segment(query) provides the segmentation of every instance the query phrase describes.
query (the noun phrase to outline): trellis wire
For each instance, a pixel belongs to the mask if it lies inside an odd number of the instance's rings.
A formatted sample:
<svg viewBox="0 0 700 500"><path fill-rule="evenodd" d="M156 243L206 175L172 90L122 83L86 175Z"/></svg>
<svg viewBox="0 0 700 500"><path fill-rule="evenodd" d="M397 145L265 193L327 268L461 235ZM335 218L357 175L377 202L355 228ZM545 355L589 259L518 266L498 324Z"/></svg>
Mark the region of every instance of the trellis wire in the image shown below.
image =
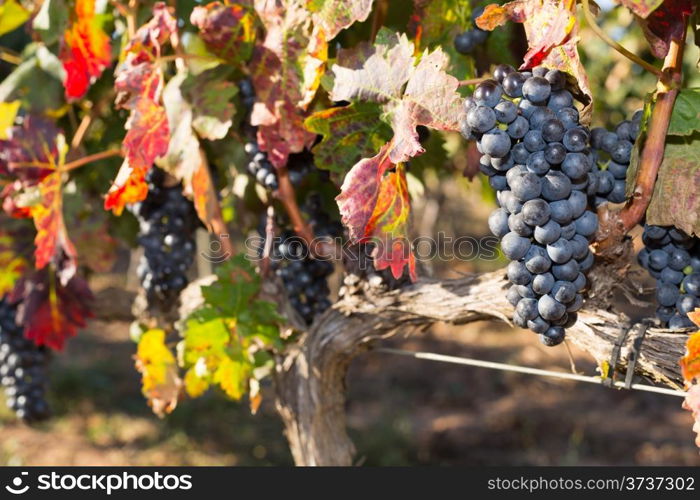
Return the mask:
<svg viewBox="0 0 700 500"><path fill-rule="evenodd" d="M492 362L482 360L444 355L435 353L414 351L383 347L374 349L375 352L405 356L432 361L464 365L534 375L603 385L604 378L589 376L540 369L516 365ZM629 389L680 397L685 397L687 392L677 390L633 383ZM626 388L624 382L618 381L614 381L613 386L619 388Z"/></svg>

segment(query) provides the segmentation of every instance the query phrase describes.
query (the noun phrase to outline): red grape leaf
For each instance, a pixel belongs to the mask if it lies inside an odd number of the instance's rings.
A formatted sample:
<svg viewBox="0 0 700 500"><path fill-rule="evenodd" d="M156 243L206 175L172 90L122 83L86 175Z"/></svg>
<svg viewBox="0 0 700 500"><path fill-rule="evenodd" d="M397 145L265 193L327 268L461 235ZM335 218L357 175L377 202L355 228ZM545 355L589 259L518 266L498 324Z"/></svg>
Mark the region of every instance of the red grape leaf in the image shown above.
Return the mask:
<svg viewBox="0 0 700 500"><path fill-rule="evenodd" d="M647 223L651 225L674 225L689 234L700 236L700 197L697 189L700 184L700 164L697 160L700 156L700 134L684 137L668 137L666 145L664 155L650 204L647 213Z"/></svg>
<svg viewBox="0 0 700 500"><path fill-rule="evenodd" d="M464 113L460 96L457 92L458 80L444 72L449 60L440 48L431 53L426 50L415 67L414 46L404 35L390 35L378 40L373 53L356 69L333 65L335 78L331 99L336 101L364 100L383 104L385 112L389 114L394 134L390 156L391 163L401 163L425 151L419 143L416 128L420 124L438 130L457 130Z"/></svg>
<svg viewBox="0 0 700 500"><path fill-rule="evenodd" d="M78 328L85 327L85 319L92 316L89 305L93 297L85 281L79 276L73 276L64 286L49 266L19 280L11 295L11 300L20 302L17 319L19 324L25 325L25 336L39 345L43 345L61 351L66 340L76 334Z"/></svg>
<svg viewBox="0 0 700 500"><path fill-rule="evenodd" d="M656 9L663 3L669 0L616 0L621 4L629 9L636 15L642 18L645 18L652 12Z"/></svg>
<svg viewBox="0 0 700 500"><path fill-rule="evenodd" d="M17 191L35 189L37 199L16 215L24 216L27 212L33 219L37 231L35 239L35 266L39 271L52 261L60 270L62 282L65 283L74 276L77 265L75 248L68 237L63 216L63 183L65 156L67 149L64 138L53 123L36 117L28 116L23 121L22 125L13 127L8 141L0 141L5 146L0 154L0 169L15 176L18 182L9 184L10 188L3 191L8 200Z"/></svg>
<svg viewBox="0 0 700 500"><path fill-rule="evenodd" d="M34 220L37 232L35 239L35 266L38 270L43 268L51 262L57 265L60 258L61 272L61 279L64 284L73 277L77 268L77 253L74 246L68 237L63 214L63 172L59 166L57 169L41 181L39 185L41 196L41 202L31 207L31 214Z"/></svg>
<svg viewBox="0 0 700 500"><path fill-rule="evenodd" d="M8 140L0 140L0 175L11 175L19 179L26 184L35 184L52 171L51 160L59 155L56 145L56 138L59 132L55 124L47 119L34 115L25 116L21 124L13 127L10 131L10 136Z"/></svg>
<svg viewBox="0 0 700 500"><path fill-rule="evenodd" d="M367 19L372 9L373 0L310 0L307 4L309 9L312 13L312 17L315 27L322 29L327 40L331 40L336 37L339 32L348 27L357 21L361 22Z"/></svg>
<svg viewBox="0 0 700 500"><path fill-rule="evenodd" d="M310 131L323 136L321 142L314 146L312 150L314 154L315 164L320 168L343 174L362 158L371 155L391 138L391 128L380 119L381 107L374 103L357 102L347 106L330 108L316 112L305 120L305 126Z"/></svg>
<svg viewBox="0 0 700 500"><path fill-rule="evenodd" d="M486 7L482 15L475 21L479 28L490 31L510 20L524 25L529 47L520 69L528 69L539 65L560 70L572 75L580 91L578 98L586 105L581 114L582 123L589 123L592 104L592 96L587 75L579 57L577 46L579 40L576 13L576 2L572 0L514 0L503 5L491 4Z"/></svg>
<svg viewBox="0 0 700 500"><path fill-rule="evenodd" d="M176 30L177 24L164 2L157 2L153 8L153 17L144 25L139 28L135 36L125 48L126 58L118 69L115 80L116 100L118 106L132 111L126 125L128 131L123 141L125 160L105 199L104 209L111 210L117 215L121 214L126 204L142 201L148 195L144 177L156 159L167 153L170 134L166 112L160 102L164 79L162 68L158 61L163 45Z"/></svg>
<svg viewBox="0 0 700 500"><path fill-rule="evenodd" d="M692 0L665 0L657 9L652 12L645 15L639 14L637 20L642 28L649 43L654 56L661 59L665 57L669 50L670 43L672 39L680 40L686 29L686 18L691 17L694 7Z"/></svg>
<svg viewBox="0 0 700 500"><path fill-rule="evenodd" d="M231 100L238 92L238 87L232 82L226 80L224 75L222 75L214 68L197 75L190 75L181 83L181 91L185 99L190 103L192 110L192 126L200 138L211 140L223 139L232 125L232 119L235 112L235 108Z"/></svg>
<svg viewBox="0 0 700 500"><path fill-rule="evenodd" d="M75 9L75 18L70 27L65 33L60 52L60 59L62 60L66 75L64 83L65 95L68 100L78 99L84 96L88 89L90 84L102 74L103 70L111 65L111 55L110 38L101 28L96 18L94 0L76 0Z"/></svg>
<svg viewBox="0 0 700 500"><path fill-rule="evenodd" d="M382 178L375 208L365 229L366 237L370 238L376 245L373 251L374 265L377 270L390 268L393 276L398 280L404 272L404 267L408 266L409 275L412 280L416 281L415 260L408 238L408 220L410 213L410 202L404 166L399 163L394 171L390 172Z"/></svg>
<svg viewBox="0 0 700 500"><path fill-rule="evenodd" d="M126 159L122 164L118 173L110 189L105 198L104 206L105 210L111 210L117 215L121 214L126 204L141 201L146 198L148 191L148 187L145 181L145 177L150 167L138 166L133 168Z"/></svg>
<svg viewBox="0 0 700 500"><path fill-rule="evenodd" d="M289 154L301 151L312 144L315 136L304 128L305 110L313 98L320 83L327 58L327 41L320 32L313 32L303 0L255 0L256 11L266 30L265 38L255 49L251 63L253 84L256 92L256 99L251 116L251 124L258 127L258 139L261 150L267 152L269 160L277 167L285 166Z"/></svg>
<svg viewBox="0 0 700 500"><path fill-rule="evenodd" d="M385 172L394 166L389 159L391 144L387 143L380 150L376 156L360 160L347 174L341 187L341 192L336 198L343 223L349 228L350 238L354 241L362 241L366 236L366 228L374 212L379 194L381 182Z"/></svg>
<svg viewBox="0 0 700 500"><path fill-rule="evenodd" d="M252 9L241 2L223 4L218 1L203 6L198 6L193 9L189 21L200 30L200 36L205 43L209 51L232 65L249 59L252 53L253 44L255 40L255 15Z"/></svg>
<svg viewBox="0 0 700 500"><path fill-rule="evenodd" d="M140 336L136 355L134 356L136 369L142 376L142 391L153 411L157 416L162 417L171 412L175 409L183 387L183 383L179 375L175 357L165 342L166 334L162 329L153 329L145 332Z"/></svg>

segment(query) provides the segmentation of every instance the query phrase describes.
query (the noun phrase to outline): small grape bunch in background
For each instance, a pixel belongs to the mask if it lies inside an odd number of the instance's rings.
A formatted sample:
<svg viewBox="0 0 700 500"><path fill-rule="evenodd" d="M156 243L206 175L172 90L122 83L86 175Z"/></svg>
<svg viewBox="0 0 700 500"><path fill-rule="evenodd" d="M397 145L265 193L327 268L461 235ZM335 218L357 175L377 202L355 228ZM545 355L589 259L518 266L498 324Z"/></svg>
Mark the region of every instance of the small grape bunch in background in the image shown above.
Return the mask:
<svg viewBox="0 0 700 500"><path fill-rule="evenodd" d="M474 22L484 11L483 7L476 8L472 15L472 26L454 37L454 46L457 52L464 55L471 55L477 47L484 44L489 36L489 32L481 29Z"/></svg>

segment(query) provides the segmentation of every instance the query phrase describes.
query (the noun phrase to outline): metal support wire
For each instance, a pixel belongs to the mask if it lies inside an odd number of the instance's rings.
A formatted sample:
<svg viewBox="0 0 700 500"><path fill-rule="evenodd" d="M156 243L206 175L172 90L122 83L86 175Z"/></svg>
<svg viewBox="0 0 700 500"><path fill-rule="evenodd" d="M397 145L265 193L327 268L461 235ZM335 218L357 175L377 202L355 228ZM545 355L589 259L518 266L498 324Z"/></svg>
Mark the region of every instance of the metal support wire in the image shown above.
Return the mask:
<svg viewBox="0 0 700 500"><path fill-rule="evenodd" d="M374 352L398 355L433 361L478 367L555 378L603 385L604 379L596 377L540 369L522 366L492 362L468 358L458 357L426 352L419 352L390 348L375 348ZM620 381L613 381L612 386L618 388L624 388L673 396L686 397L686 392L678 390L634 383L627 387L625 383Z"/></svg>

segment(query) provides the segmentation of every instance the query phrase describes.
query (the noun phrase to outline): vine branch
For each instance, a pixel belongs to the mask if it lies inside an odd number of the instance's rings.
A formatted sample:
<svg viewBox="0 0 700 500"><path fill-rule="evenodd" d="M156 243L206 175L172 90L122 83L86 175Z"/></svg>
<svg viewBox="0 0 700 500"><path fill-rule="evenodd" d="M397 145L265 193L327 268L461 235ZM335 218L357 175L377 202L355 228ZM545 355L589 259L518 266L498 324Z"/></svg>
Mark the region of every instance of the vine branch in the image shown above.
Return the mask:
<svg viewBox="0 0 700 500"><path fill-rule="evenodd" d="M664 157L665 143L672 112L682 79L682 62L688 18L684 19L686 27L680 39L671 41L669 51L665 58L663 70L665 77L660 79L657 85L656 102L651 113L646 140L639 158L639 163L636 173L634 194L620 211L608 211L606 207L599 211L600 228L596 238L598 248L602 250L611 249L618 245L626 233L642 220L650 203L660 166Z"/></svg>

